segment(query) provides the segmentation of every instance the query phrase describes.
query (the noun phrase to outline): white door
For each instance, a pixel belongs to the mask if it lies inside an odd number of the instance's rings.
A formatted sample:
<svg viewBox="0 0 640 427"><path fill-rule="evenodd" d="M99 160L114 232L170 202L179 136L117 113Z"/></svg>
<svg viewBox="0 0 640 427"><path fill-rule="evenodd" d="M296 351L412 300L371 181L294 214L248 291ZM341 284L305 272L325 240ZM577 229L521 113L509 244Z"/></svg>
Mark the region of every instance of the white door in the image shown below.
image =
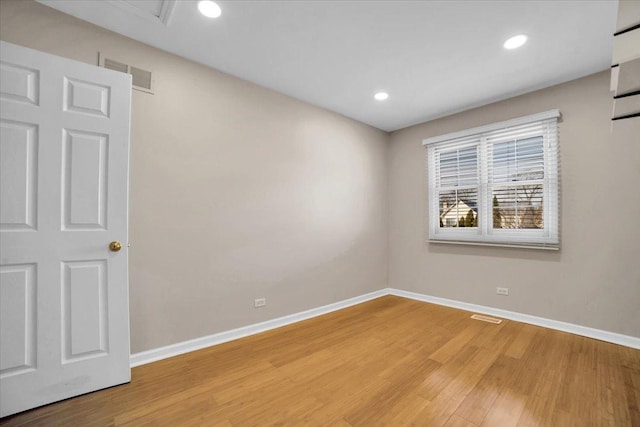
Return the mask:
<svg viewBox="0 0 640 427"><path fill-rule="evenodd" d="M128 75L58 57L0 41L0 147L0 417L52 402L130 381L127 257L128 179L131 79ZM110 242L122 242L120 251L110 251Z"/></svg>

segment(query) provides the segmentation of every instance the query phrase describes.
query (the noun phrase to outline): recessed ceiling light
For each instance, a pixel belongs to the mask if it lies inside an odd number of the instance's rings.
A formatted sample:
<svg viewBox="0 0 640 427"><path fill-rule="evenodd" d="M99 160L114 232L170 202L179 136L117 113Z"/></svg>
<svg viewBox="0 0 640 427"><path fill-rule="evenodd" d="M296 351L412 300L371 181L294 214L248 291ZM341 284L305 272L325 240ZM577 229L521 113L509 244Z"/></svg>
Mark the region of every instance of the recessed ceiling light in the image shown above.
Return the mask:
<svg viewBox="0 0 640 427"><path fill-rule="evenodd" d="M205 16L211 18L216 18L220 16L222 11L218 4L210 0L201 0L198 4L198 8L201 13Z"/></svg>
<svg viewBox="0 0 640 427"><path fill-rule="evenodd" d="M389 97L388 93L384 92L379 92L374 95L374 97L375 99L381 101L385 100Z"/></svg>
<svg viewBox="0 0 640 427"><path fill-rule="evenodd" d="M517 35L515 36L510 38L504 42L504 48L509 49L509 50L518 48L525 44L527 40L527 36L525 35Z"/></svg>

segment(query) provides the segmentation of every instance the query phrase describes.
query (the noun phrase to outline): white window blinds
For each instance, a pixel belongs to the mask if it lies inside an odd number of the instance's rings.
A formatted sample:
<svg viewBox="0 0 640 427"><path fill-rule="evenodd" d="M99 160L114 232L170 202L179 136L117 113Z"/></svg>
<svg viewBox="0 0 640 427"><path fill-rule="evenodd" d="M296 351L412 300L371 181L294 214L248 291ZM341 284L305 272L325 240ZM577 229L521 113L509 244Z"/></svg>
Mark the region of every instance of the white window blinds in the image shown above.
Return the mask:
<svg viewBox="0 0 640 427"><path fill-rule="evenodd" d="M429 240L479 243L558 247L558 156L557 127L558 109L543 113L424 140L427 147L429 202Z"/></svg>

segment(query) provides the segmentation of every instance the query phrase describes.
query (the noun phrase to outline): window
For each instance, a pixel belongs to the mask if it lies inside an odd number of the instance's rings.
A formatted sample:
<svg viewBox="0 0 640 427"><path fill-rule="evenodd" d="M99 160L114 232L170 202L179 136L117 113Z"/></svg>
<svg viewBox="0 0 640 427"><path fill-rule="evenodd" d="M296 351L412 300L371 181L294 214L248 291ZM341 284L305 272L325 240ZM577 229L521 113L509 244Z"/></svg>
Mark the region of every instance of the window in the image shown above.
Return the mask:
<svg viewBox="0 0 640 427"><path fill-rule="evenodd" d="M557 248L559 244L558 229L558 166L557 121L560 113L557 109L548 112L427 139L422 142L427 147L429 202L429 238L433 241L440 241L533 246Z"/></svg>

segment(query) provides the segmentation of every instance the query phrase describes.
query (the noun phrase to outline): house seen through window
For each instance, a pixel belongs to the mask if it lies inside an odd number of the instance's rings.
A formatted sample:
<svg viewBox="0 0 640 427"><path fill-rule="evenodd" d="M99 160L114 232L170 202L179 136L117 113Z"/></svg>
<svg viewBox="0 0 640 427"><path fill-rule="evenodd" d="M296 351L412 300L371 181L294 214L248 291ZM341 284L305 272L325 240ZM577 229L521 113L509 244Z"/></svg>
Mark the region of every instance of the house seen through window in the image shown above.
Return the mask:
<svg viewBox="0 0 640 427"><path fill-rule="evenodd" d="M530 244L548 246L558 246L558 186L557 109L549 112L428 139L424 142L428 149L429 185L429 205L430 240L519 244Z"/></svg>

